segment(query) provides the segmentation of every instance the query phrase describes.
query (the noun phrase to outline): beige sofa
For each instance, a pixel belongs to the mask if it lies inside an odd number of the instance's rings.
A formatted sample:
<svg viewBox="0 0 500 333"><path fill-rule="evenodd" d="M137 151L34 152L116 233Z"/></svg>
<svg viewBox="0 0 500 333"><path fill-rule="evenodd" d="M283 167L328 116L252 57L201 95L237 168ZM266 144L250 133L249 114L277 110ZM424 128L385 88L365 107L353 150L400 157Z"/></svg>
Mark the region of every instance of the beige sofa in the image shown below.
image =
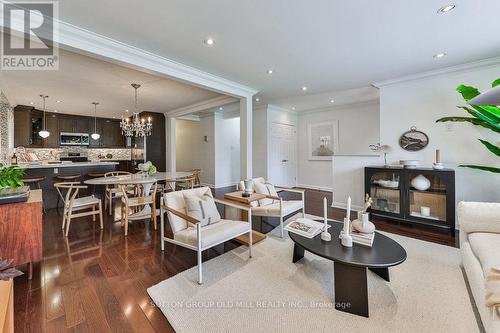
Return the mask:
<svg viewBox="0 0 500 333"><path fill-rule="evenodd" d="M496 332L500 332L500 318L496 318L492 313L491 309L485 306L485 278L493 266L500 266L500 203L460 202L458 206L458 218L460 229L460 237L462 261L475 302L486 332L491 333Z"/></svg>

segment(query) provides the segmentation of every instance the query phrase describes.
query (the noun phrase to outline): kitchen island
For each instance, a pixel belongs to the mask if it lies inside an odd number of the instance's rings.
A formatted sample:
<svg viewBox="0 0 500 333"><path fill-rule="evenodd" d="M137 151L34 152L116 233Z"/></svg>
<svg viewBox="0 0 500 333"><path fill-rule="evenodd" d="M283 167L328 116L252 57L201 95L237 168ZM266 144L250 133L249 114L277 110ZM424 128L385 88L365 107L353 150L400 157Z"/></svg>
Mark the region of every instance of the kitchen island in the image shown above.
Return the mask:
<svg viewBox="0 0 500 333"><path fill-rule="evenodd" d="M119 162L105 161L91 161L89 162L43 162L35 164L19 164L19 166L27 169L25 176L26 178L45 177L44 181L40 182L40 186L43 192L43 202L45 209L56 208L59 195L53 185L54 183L61 182L55 178L58 176L73 175L79 174L82 177L78 180L81 182L90 178L87 174L92 173L104 173L116 170L115 169ZM94 188L91 186L87 192L89 195L93 193ZM81 193L85 193L84 189Z"/></svg>

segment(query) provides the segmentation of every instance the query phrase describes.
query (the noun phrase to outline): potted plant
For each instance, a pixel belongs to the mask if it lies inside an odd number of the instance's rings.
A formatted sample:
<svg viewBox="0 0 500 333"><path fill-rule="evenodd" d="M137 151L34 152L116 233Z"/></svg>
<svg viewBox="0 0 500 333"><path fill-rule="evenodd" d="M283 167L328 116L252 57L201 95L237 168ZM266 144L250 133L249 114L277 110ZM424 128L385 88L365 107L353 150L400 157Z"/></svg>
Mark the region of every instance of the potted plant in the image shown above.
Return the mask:
<svg viewBox="0 0 500 333"><path fill-rule="evenodd" d="M472 105L458 107L466 111L471 117L456 116L440 118L435 122L446 122L450 121L455 122L468 122L474 125L483 127L500 134L500 107L492 105ZM480 95L480 91L474 87L461 84L456 89L462 96L466 102ZM500 147L485 140L478 139L485 148L498 157L500 157ZM500 168L481 165L460 165L460 167L466 167L496 173L500 173ZM492 87L500 86L500 79L496 79L492 84Z"/></svg>
<svg viewBox="0 0 500 333"><path fill-rule="evenodd" d="M13 261L13 259L0 259L0 281L7 281L23 274L22 272L14 268L9 268Z"/></svg>
<svg viewBox="0 0 500 333"><path fill-rule="evenodd" d="M19 187L24 185L24 184L21 178L25 173L26 169L13 166L9 167L4 165L5 164L0 163L0 188L14 188Z"/></svg>

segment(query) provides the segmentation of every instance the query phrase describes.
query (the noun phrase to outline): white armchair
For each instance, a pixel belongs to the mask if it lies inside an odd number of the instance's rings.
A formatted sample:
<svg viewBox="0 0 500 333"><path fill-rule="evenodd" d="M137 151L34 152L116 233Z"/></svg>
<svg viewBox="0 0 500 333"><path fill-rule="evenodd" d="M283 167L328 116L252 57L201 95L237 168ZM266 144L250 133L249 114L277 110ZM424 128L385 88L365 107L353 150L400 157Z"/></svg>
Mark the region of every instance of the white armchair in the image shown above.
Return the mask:
<svg viewBox="0 0 500 333"><path fill-rule="evenodd" d="M202 285L202 251L208 249L234 238L248 233L249 237L249 257L252 257L252 236L251 213L250 207L227 201L213 198L210 188L206 187L200 187L187 190L166 193L163 195L161 207L161 250L164 251L165 241L197 251L198 271L198 283ZM237 221L222 219L218 222L202 226L202 221L188 215L185 195L188 195L200 197L208 195L214 202L248 211L248 221ZM164 216L166 211L173 235L173 238L165 237Z"/></svg>
<svg viewBox="0 0 500 333"><path fill-rule="evenodd" d="M284 218L289 215L296 212L301 211L304 218L305 216L305 209L304 190L300 189L293 189L288 187L269 184L264 178L260 177L252 179L253 187L254 192L266 195L266 199L260 200L252 203L252 213L254 216L267 217L278 217L280 222L281 234L282 239L284 235L284 225L283 227ZM284 200L283 198L279 197L276 191L283 191L301 194L301 200ZM245 191L244 181L239 182L239 190Z"/></svg>

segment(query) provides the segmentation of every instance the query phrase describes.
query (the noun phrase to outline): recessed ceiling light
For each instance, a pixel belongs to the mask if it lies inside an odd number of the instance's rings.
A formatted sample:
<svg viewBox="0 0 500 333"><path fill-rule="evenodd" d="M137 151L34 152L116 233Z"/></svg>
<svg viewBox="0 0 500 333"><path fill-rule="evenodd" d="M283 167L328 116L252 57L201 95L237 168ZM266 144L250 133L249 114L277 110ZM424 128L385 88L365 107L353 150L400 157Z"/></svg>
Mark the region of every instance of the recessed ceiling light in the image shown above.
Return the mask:
<svg viewBox="0 0 500 333"><path fill-rule="evenodd" d="M55 110L53 111L56 113L59 111Z"/></svg>
<svg viewBox="0 0 500 333"><path fill-rule="evenodd" d="M432 56L436 59L439 59L445 57L447 54L443 52L441 53L439 53Z"/></svg>
<svg viewBox="0 0 500 333"><path fill-rule="evenodd" d="M127 110L126 108L125 112L129 112L128 108Z"/></svg>
<svg viewBox="0 0 500 333"><path fill-rule="evenodd" d="M32 101L28 104L33 105L34 105L34 102Z"/></svg>
<svg viewBox="0 0 500 333"><path fill-rule="evenodd" d="M60 103L62 102L62 100L58 100L55 102Z"/></svg>
<svg viewBox="0 0 500 333"><path fill-rule="evenodd" d="M447 4L449 5L444 6L437 10L439 11L436 12L441 13L445 13L450 11L452 10L457 6L454 4Z"/></svg>
<svg viewBox="0 0 500 333"><path fill-rule="evenodd" d="M307 91L308 88L305 86L304 85L301 89L303 90L301 91Z"/></svg>
<svg viewBox="0 0 500 333"><path fill-rule="evenodd" d="M222 111L223 109L223 107L219 107L219 110Z"/></svg>
<svg viewBox="0 0 500 333"><path fill-rule="evenodd" d="M296 107L294 106L293 105L292 110L296 110Z"/></svg>
<svg viewBox="0 0 500 333"><path fill-rule="evenodd" d="M334 99L330 99L330 103L334 103L335 102Z"/></svg>
<svg viewBox="0 0 500 333"><path fill-rule="evenodd" d="M256 97L255 100L257 102L261 101L260 100L260 98Z"/></svg>
<svg viewBox="0 0 500 333"><path fill-rule="evenodd" d="M209 46L213 46L215 44L215 40L212 38L208 38L204 40L204 43Z"/></svg>
<svg viewBox="0 0 500 333"><path fill-rule="evenodd" d="M269 69L265 72L270 75L273 74L273 70L271 69Z"/></svg>

